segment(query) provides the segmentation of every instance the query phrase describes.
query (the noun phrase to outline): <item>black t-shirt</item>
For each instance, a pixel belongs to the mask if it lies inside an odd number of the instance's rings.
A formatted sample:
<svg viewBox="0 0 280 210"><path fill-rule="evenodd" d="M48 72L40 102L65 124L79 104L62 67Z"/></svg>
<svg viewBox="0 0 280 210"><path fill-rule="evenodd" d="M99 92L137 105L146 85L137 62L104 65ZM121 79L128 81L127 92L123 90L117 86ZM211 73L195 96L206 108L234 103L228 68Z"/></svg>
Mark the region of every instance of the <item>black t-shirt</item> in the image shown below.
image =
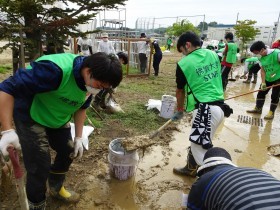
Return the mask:
<svg viewBox="0 0 280 210"><path fill-rule="evenodd" d="M176 71L176 78L177 88L180 89L184 89L184 88L187 83L186 77L185 76L180 66L177 64Z"/></svg>

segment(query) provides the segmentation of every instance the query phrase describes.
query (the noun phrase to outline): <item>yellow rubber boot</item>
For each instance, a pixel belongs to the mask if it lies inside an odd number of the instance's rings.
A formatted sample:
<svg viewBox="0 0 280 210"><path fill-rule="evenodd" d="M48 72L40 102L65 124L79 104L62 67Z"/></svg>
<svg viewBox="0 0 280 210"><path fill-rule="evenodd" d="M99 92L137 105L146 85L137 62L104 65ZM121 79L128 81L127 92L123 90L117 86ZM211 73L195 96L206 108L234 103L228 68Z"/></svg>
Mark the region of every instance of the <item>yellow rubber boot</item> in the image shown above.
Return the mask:
<svg viewBox="0 0 280 210"><path fill-rule="evenodd" d="M264 119L269 120L273 119L274 117L274 112L270 111L269 112L264 118Z"/></svg>
<svg viewBox="0 0 280 210"><path fill-rule="evenodd" d="M50 189L50 195L55 198L65 201L65 202L74 203L78 202L80 198L80 195L77 193L73 191L67 190L66 190L63 185L60 190L58 191L60 192L57 192L51 188Z"/></svg>

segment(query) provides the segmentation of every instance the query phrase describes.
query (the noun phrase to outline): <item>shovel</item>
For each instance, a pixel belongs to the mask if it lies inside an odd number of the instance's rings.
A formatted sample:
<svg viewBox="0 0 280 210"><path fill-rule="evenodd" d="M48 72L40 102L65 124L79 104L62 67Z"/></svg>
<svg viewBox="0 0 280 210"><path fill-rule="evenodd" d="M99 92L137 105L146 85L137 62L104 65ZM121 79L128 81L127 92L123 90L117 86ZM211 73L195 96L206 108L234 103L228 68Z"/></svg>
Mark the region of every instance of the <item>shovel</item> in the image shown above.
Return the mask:
<svg viewBox="0 0 280 210"><path fill-rule="evenodd" d="M17 191L19 197L19 201L21 209L22 210L27 210L29 209L27 199L25 188L24 178L24 174L22 169L19 163L19 159L18 154L16 150L13 146L9 146L7 149L13 167L15 179Z"/></svg>
<svg viewBox="0 0 280 210"><path fill-rule="evenodd" d="M156 141L151 139L153 139L156 136L173 121L170 118L167 122L155 131L148 135L137 136L129 138L124 138L121 143L123 147L126 151L130 151L135 150L141 148L146 148L156 143Z"/></svg>
<svg viewBox="0 0 280 210"><path fill-rule="evenodd" d="M150 134L149 137L151 139L158 135L161 131L167 127L172 121L172 119L169 119L167 122L158 129Z"/></svg>

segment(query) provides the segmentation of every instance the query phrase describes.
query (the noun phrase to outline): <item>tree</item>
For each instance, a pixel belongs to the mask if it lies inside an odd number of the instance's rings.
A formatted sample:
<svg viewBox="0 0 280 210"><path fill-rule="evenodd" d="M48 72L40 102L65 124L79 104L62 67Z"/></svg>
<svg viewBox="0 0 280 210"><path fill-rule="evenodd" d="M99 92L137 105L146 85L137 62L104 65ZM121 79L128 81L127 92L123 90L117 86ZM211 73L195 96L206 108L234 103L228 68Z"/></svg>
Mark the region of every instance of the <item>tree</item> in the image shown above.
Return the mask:
<svg viewBox="0 0 280 210"><path fill-rule="evenodd" d="M198 26L197 27L201 32L203 30L204 31L208 29L208 24L205 22L200 22Z"/></svg>
<svg viewBox="0 0 280 210"><path fill-rule="evenodd" d="M52 42L53 44L61 46L68 35L75 36L83 35L83 33L77 29L77 25L86 23L90 20L95 17L100 10L116 8L119 5L124 5L125 0L48 0L23 0L19 1L5 0L0 0L0 40L5 39L9 40L9 43L0 49L0 51L8 47L14 47L20 40L19 34L24 34L24 44L30 53L31 60L42 53L41 47L44 36L48 42ZM91 33L94 31L89 31L86 33Z"/></svg>
<svg viewBox="0 0 280 210"><path fill-rule="evenodd" d="M235 35L240 39L241 43L241 55L243 52L245 44L255 39L256 36L259 31L259 30L254 28L253 25L258 22L257 21L251 20L246 20L242 21L240 19L234 27L233 27L235 30ZM246 53L245 51L245 55L246 57Z"/></svg>
<svg viewBox="0 0 280 210"><path fill-rule="evenodd" d="M174 23L172 26L168 27L166 33L170 36L174 35L175 36L179 36L183 33L189 30L195 32L197 34L199 34L199 30L191 23L187 20L182 20L182 21L178 23Z"/></svg>
<svg viewBox="0 0 280 210"><path fill-rule="evenodd" d="M217 22L213 21L214 22L210 22L208 25L209 27L213 27L217 26Z"/></svg>

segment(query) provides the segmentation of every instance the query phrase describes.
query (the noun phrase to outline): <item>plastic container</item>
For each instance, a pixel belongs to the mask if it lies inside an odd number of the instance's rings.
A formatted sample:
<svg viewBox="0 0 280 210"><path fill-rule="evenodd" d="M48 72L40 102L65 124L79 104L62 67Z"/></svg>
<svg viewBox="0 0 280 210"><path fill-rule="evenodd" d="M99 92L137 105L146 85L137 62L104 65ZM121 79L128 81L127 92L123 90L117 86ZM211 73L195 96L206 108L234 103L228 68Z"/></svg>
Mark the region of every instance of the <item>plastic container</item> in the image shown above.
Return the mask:
<svg viewBox="0 0 280 210"><path fill-rule="evenodd" d="M108 158L110 171L112 175L116 178L120 180L126 180L135 175L136 169L136 165L138 164L139 158L138 154L136 150L130 151L125 151L121 144L121 139L119 138L111 141L109 145L109 151Z"/></svg>
<svg viewBox="0 0 280 210"><path fill-rule="evenodd" d="M164 118L169 119L173 116L177 100L176 97L169 95L163 95L162 98L162 103L161 107L160 116Z"/></svg>

